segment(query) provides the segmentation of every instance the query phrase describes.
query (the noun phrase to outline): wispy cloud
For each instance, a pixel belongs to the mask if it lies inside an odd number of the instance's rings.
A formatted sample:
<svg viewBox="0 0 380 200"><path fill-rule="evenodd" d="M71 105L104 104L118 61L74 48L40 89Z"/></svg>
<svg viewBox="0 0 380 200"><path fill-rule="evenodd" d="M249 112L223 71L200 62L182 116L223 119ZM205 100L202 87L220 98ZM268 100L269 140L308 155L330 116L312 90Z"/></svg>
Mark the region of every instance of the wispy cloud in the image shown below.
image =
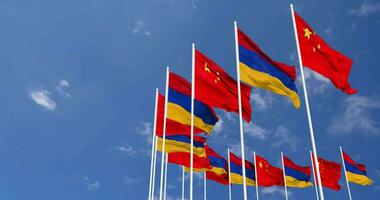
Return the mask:
<svg viewBox="0 0 380 200"><path fill-rule="evenodd" d="M249 124L244 124L243 129L244 129L244 133L251 137L262 140L268 139L267 138L270 133L269 131L254 123L250 122Z"/></svg>
<svg viewBox="0 0 380 200"><path fill-rule="evenodd" d="M63 79L59 81L59 83L56 87L57 91L62 95L66 97L70 97L72 96L68 93L64 91L64 89L70 87L70 83L66 80Z"/></svg>
<svg viewBox="0 0 380 200"><path fill-rule="evenodd" d="M258 90L254 90L256 91L252 92L252 99L255 106L254 107L256 110L263 111L270 109L273 105L275 101L275 99L272 93L270 92Z"/></svg>
<svg viewBox="0 0 380 200"><path fill-rule="evenodd" d="M305 78L307 81L307 88L314 94L321 94L325 92L329 86L330 84L330 80L315 72L307 68L304 68L304 74ZM297 80L301 81L301 77Z"/></svg>
<svg viewBox="0 0 380 200"><path fill-rule="evenodd" d="M83 179L86 185L86 188L90 191L96 191L100 189L100 183L97 181L92 181L89 177L85 176L84 175Z"/></svg>
<svg viewBox="0 0 380 200"><path fill-rule="evenodd" d="M141 178L136 178L128 177L124 177L123 183L124 182L126 184L135 184L140 182L141 180Z"/></svg>
<svg viewBox="0 0 380 200"><path fill-rule="evenodd" d="M374 3L371 1L367 1L367 0L363 2L362 3L359 7L359 8L349 10L349 12L347 12L351 15L362 16L368 16L372 14L374 14L380 12L380 3L378 2Z"/></svg>
<svg viewBox="0 0 380 200"><path fill-rule="evenodd" d="M149 145L150 144L152 143L152 138L153 130L152 123L146 122L140 122L136 128L135 129L136 132L146 138L146 139Z"/></svg>
<svg viewBox="0 0 380 200"><path fill-rule="evenodd" d="M137 34L142 34L149 37L150 36L152 35L151 31L149 30L146 22L140 19L138 19L137 21L136 19L134 26L132 30L132 33Z"/></svg>
<svg viewBox="0 0 380 200"><path fill-rule="evenodd" d="M35 90L31 90L29 95L34 102L40 106L41 106L51 111L55 110L57 106L56 102L55 101L51 99L49 91L44 89L39 89Z"/></svg>
<svg viewBox="0 0 380 200"><path fill-rule="evenodd" d="M266 187L261 190L261 193L264 195L269 195L282 194L280 195L285 196L285 192L283 188L277 187ZM291 198L292 196L292 192L288 190L288 197Z"/></svg>
<svg viewBox="0 0 380 200"><path fill-rule="evenodd" d="M127 144L122 144L124 145L114 146L115 151L116 150L119 151L119 152L127 155L131 157L134 157L137 153L137 152L131 145Z"/></svg>
<svg viewBox="0 0 380 200"><path fill-rule="evenodd" d="M223 123L224 123L223 119L220 118L219 120L215 125L213 131L217 134L219 134L223 129Z"/></svg>
<svg viewBox="0 0 380 200"><path fill-rule="evenodd" d="M370 134L376 135L380 135L380 121L376 120L371 117L371 111L375 109L380 109L380 101L367 97L354 95L356 96L351 96L347 98L343 101L342 111L333 117L332 122L328 128L328 133L341 134L345 134L350 133L355 130L360 130Z"/></svg>
<svg viewBox="0 0 380 200"><path fill-rule="evenodd" d="M274 141L272 144L272 146L278 148L284 146L289 146L291 150L296 151L298 144L298 138L291 134L291 133L287 128L283 126L279 126L276 130L273 137Z"/></svg>

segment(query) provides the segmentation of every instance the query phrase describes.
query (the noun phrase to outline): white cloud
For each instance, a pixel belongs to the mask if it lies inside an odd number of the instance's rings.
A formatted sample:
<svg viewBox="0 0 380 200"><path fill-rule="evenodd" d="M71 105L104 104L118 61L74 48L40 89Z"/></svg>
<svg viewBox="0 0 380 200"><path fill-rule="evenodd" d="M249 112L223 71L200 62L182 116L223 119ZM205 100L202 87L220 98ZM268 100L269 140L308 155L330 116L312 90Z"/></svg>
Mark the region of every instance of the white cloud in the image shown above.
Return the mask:
<svg viewBox="0 0 380 200"><path fill-rule="evenodd" d="M334 116L331 124L328 128L328 133L342 134L349 133L355 130L361 130L374 135L380 135L380 123L378 120L374 120L371 116L371 110L376 109L380 109L380 101L368 97L355 95L356 96L351 96L347 98L343 101L343 111Z"/></svg>
<svg viewBox="0 0 380 200"><path fill-rule="evenodd" d="M220 118L218 122L215 124L214 129L213 129L216 134L220 133L223 129L223 125L224 121Z"/></svg>
<svg viewBox="0 0 380 200"><path fill-rule="evenodd" d="M252 99L255 106L253 107L257 110L262 111L270 109L273 105L275 101L275 99L272 93L267 91L254 90L252 93Z"/></svg>
<svg viewBox="0 0 380 200"><path fill-rule="evenodd" d="M330 84L330 80L315 72L307 68L304 68L304 74L306 81L307 79L306 83L308 90L309 91L310 91L314 94L320 94L324 93L329 86ZM301 78L299 78L298 79L301 83Z"/></svg>
<svg viewBox="0 0 380 200"><path fill-rule="evenodd" d="M124 183L127 184L135 184L141 181L141 179L139 178L125 177L124 179Z"/></svg>
<svg viewBox="0 0 380 200"><path fill-rule="evenodd" d="M151 36L152 34L150 30L148 28L146 22L143 21L139 19L135 21L135 24L133 28L132 33L136 34L140 34L140 33L146 36Z"/></svg>
<svg viewBox="0 0 380 200"><path fill-rule="evenodd" d="M135 129L136 132L144 137L146 137L146 139L149 145L150 144L152 143L152 138L153 130L152 123L146 122L140 122L138 126Z"/></svg>
<svg viewBox="0 0 380 200"><path fill-rule="evenodd" d="M370 16L368 15L374 14L380 11L380 2L374 3L371 1L363 1L359 8L355 9L349 10L349 14L351 15L362 16Z"/></svg>
<svg viewBox="0 0 380 200"><path fill-rule="evenodd" d="M289 146L291 150L296 151L297 146L299 141L298 141L297 137L293 136L289 130L285 127L283 126L279 126L276 130L273 138L274 138L275 141L272 144L272 146L278 148L284 146Z"/></svg>
<svg viewBox="0 0 380 200"><path fill-rule="evenodd" d="M270 134L269 131L254 123L250 122L251 123L247 124L246 123L243 125L244 133L248 136L258 139L263 140L267 139L268 135Z"/></svg>
<svg viewBox="0 0 380 200"><path fill-rule="evenodd" d="M56 87L57 91L62 95L67 97L71 97L72 96L68 93L64 91L64 88L66 88L70 87L70 85L68 81L63 79L62 79Z"/></svg>
<svg viewBox="0 0 380 200"><path fill-rule="evenodd" d="M283 187L268 187L264 188L260 190L263 195L267 195L282 194L280 195L285 196L285 191ZM292 192L288 190L288 197L291 198L292 194Z"/></svg>
<svg viewBox="0 0 380 200"><path fill-rule="evenodd" d="M100 189L100 183L98 181L94 181L90 180L91 179L86 176L84 176L83 179L85 182L86 186L89 191L96 191Z"/></svg>
<svg viewBox="0 0 380 200"><path fill-rule="evenodd" d="M35 103L47 109L52 111L55 110L57 105L56 102L49 97L50 93L50 92L44 89L38 89L30 92L30 96Z"/></svg>
<svg viewBox="0 0 380 200"><path fill-rule="evenodd" d="M116 146L113 148L117 150L121 153L126 154L131 157L134 157L136 155L137 151L131 146L127 144L122 144L124 145Z"/></svg>

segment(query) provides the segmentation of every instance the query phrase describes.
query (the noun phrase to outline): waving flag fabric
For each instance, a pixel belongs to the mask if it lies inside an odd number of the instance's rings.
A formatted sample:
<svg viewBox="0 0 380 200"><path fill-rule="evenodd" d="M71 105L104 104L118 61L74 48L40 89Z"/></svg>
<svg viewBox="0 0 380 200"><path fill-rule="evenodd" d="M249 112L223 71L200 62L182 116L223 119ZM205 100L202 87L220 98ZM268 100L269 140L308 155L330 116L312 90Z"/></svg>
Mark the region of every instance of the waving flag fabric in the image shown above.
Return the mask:
<svg viewBox="0 0 380 200"><path fill-rule="evenodd" d="M332 48L319 36L315 32L295 11L295 20L297 28L298 37L302 60L304 65L331 80L334 85L339 89L348 94L354 94L358 91L352 88L351 87L348 78L351 70L352 62L349 58Z"/></svg>
<svg viewBox="0 0 380 200"><path fill-rule="evenodd" d="M211 106L226 110L226 111L231 112L239 113L238 98L238 93L237 82L220 67L214 62L199 51L197 49L195 52L195 87L196 85L195 95L197 99ZM250 100L251 88L245 85L246 84L241 84L242 108L243 117L248 123L251 119L251 107Z"/></svg>
<svg viewBox="0 0 380 200"><path fill-rule="evenodd" d="M166 123L166 135L176 135L180 134L185 135L190 135L190 130L191 126L182 124L167 118ZM156 134L158 136L163 136L163 123L164 115L165 97L161 94L159 94L158 101L157 109ZM194 128L194 132L195 134L203 132L202 131L202 130L195 127Z"/></svg>
<svg viewBox="0 0 380 200"><path fill-rule="evenodd" d="M341 164L336 163L331 161L326 160L319 157L318 156L319 168L322 184L322 186L335 190L340 190L341 188L340 184L339 186L339 181L341 177ZM313 162L314 164L314 160L313 158Z"/></svg>
<svg viewBox="0 0 380 200"><path fill-rule="evenodd" d="M209 179L217 182L223 184L228 184L228 165L227 160L226 160L212 149L208 146L206 144L205 148L207 157L210 162L211 169L207 169L206 175L207 179Z"/></svg>
<svg viewBox="0 0 380 200"><path fill-rule="evenodd" d="M272 186L284 186L283 172L284 171L279 168L272 166L267 160L260 156L256 155L256 159L257 177L257 181L259 186L269 187Z"/></svg>
<svg viewBox="0 0 380 200"><path fill-rule="evenodd" d="M165 137L165 152L167 153L184 152L191 153L191 139L189 136L181 135L171 135ZM194 142L193 151L194 155L196 155L200 157L206 157L204 146L206 141L205 138L198 136L194 136ZM162 137L158 137L157 144L157 151L162 151L162 147L163 139Z"/></svg>
<svg viewBox="0 0 380 200"><path fill-rule="evenodd" d="M168 162L171 163L180 165L185 167L188 168L190 167L190 160L191 154L187 152L177 152L173 153L169 153L168 156ZM210 163L206 156L201 156L193 155L193 167L194 171L204 171L211 168Z"/></svg>
<svg viewBox="0 0 380 200"><path fill-rule="evenodd" d="M244 33L240 30L238 30L238 35L240 67L240 76L241 80L250 85L256 87L268 90L275 93L280 95L287 96L294 104L295 108L299 108L300 102L295 83L296 74L294 66L288 66L282 63L274 61L263 52L256 43L255 43Z"/></svg>
<svg viewBox="0 0 380 200"><path fill-rule="evenodd" d="M230 152L230 169L231 183L234 184L243 184L242 162L241 158L238 157L234 154ZM251 163L245 160L246 181L246 184L250 186L255 186L256 182L255 176L254 165Z"/></svg>
<svg viewBox="0 0 380 200"><path fill-rule="evenodd" d="M311 168L309 167L303 167L296 164L286 156L283 156L284 161L284 165L286 182L287 187L305 188L306 187L312 186L312 183L310 182L311 174Z"/></svg>
<svg viewBox="0 0 380 200"><path fill-rule="evenodd" d="M167 114L167 118L169 119L185 125L191 125L191 85L188 81L174 73L170 72L169 79L169 84ZM211 132L214 126L219 120L214 111L211 107L201 101L194 99L194 127L195 127L207 133Z"/></svg>
<svg viewBox="0 0 380 200"><path fill-rule="evenodd" d="M346 170L346 174L348 181L354 183L365 186L367 185L371 185L374 183L373 182L367 175L366 166L362 164L358 164L344 152L342 151Z"/></svg>

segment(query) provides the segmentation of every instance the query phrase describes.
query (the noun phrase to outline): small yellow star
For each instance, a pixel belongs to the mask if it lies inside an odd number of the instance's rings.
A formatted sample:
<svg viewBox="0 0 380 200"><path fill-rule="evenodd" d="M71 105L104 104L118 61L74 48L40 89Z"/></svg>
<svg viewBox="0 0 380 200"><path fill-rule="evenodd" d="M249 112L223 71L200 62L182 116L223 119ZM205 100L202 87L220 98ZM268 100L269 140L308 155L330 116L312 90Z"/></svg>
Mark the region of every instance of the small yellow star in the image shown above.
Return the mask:
<svg viewBox="0 0 380 200"><path fill-rule="evenodd" d="M261 161L259 163L259 167L262 168L263 168L263 165Z"/></svg>
<svg viewBox="0 0 380 200"><path fill-rule="evenodd" d="M310 35L313 33L307 28L305 28L303 29L305 33L304 32L304 37L307 37L309 41L310 39Z"/></svg>
<svg viewBox="0 0 380 200"><path fill-rule="evenodd" d="M320 44L318 44L317 47L319 50L321 48ZM316 48L314 47L313 46L313 51L316 52Z"/></svg>
<svg viewBox="0 0 380 200"><path fill-rule="evenodd" d="M207 72L211 73L209 68L208 67L208 63L206 62L204 66L204 70Z"/></svg>

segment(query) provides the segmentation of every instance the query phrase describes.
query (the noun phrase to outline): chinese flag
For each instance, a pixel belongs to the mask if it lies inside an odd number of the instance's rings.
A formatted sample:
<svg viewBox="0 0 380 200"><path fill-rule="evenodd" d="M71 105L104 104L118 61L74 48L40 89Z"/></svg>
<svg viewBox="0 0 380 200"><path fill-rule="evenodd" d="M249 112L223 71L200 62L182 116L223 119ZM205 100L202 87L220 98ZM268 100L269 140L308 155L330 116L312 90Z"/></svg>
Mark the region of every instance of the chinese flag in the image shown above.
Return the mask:
<svg viewBox="0 0 380 200"><path fill-rule="evenodd" d="M311 27L295 12L295 18L297 29L298 37L303 65L317 72L322 75L331 80L334 85L339 89L348 94L354 94L358 91L351 87L348 79L350 72L352 64L353 63L350 58L347 57L341 53L330 47L321 37L317 35Z"/></svg>
<svg viewBox="0 0 380 200"><path fill-rule="evenodd" d="M238 93L237 82L230 76L220 67L214 62L201 53L200 51L196 50L195 55L195 86L196 88L195 93L196 99L197 99L211 106L226 110L226 111L239 113L238 98ZM248 122L251 120L251 109L250 98L251 88L241 83L241 89L242 111L243 118Z"/></svg>
<svg viewBox="0 0 380 200"><path fill-rule="evenodd" d="M256 177L259 186L269 187L274 186L284 186L284 181L283 170L279 168L273 166L265 159L261 157L256 155L256 157L257 179Z"/></svg>
<svg viewBox="0 0 380 200"><path fill-rule="evenodd" d="M180 134L185 135L190 135L191 127L169 119L166 119L166 135L176 135ZM157 110L156 129L156 135L159 136L163 136L163 121L164 117L165 97L161 94L159 94L158 101ZM194 128L194 132L195 134L200 133L203 131L195 127Z"/></svg>
<svg viewBox="0 0 380 200"><path fill-rule="evenodd" d="M341 185L340 187L339 182L341 175L341 164L336 163L331 161L326 160L319 157L318 158L319 166L322 184L325 187L327 187L334 190L339 190L341 189Z"/></svg>

